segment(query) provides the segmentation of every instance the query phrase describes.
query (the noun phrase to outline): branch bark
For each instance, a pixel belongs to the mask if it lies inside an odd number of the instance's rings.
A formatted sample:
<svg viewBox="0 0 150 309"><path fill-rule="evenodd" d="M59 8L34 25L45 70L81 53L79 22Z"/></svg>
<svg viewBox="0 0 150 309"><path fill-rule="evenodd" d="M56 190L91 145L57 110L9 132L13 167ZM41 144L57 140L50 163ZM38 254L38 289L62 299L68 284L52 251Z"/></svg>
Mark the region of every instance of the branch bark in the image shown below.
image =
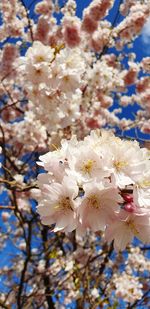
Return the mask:
<svg viewBox="0 0 150 309"><path fill-rule="evenodd" d="M18 309L22 309L23 308L22 304L23 306L22 298L22 294L24 286L25 277L29 261L30 261L31 255L31 244L32 228L32 221L30 221L29 224L28 235L27 242L27 246L26 250L27 254L26 258L24 262L24 265L21 275L19 287L17 298L17 307Z"/></svg>
<svg viewBox="0 0 150 309"><path fill-rule="evenodd" d="M47 228L45 227L43 227L42 231L41 231L43 243L43 247L45 256L45 272L43 280L44 281L45 291L45 295L48 307L48 309L55 309L55 307L51 294L52 296L52 292L50 279L48 273L47 275L47 271L49 267L49 259L47 253L47 239L48 241Z"/></svg>

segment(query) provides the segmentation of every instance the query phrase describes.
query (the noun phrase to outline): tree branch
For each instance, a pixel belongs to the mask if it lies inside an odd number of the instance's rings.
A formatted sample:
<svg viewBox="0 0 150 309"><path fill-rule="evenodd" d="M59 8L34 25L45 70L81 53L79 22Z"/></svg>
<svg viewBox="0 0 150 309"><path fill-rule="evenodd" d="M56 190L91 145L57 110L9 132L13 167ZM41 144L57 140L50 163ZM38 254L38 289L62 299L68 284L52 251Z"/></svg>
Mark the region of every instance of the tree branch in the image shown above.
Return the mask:
<svg viewBox="0 0 150 309"><path fill-rule="evenodd" d="M32 221L30 221L28 225L28 236L26 246L26 251L27 255L25 261L24 260L24 265L21 275L19 287L17 298L17 307L18 309L22 309L23 308L22 303L22 298L21 300L22 293L24 286L25 277L29 261L30 261L31 255L31 245L32 229Z"/></svg>
<svg viewBox="0 0 150 309"><path fill-rule="evenodd" d="M44 278L45 292L46 299L48 306L49 309L55 309L54 303L51 295L52 294L52 290L50 286L51 285L49 275L48 276L47 271L49 267L49 259L47 255L47 239L48 241L47 232L47 228L45 227L43 227L42 231L41 231L43 243L43 247L45 256L45 271Z"/></svg>

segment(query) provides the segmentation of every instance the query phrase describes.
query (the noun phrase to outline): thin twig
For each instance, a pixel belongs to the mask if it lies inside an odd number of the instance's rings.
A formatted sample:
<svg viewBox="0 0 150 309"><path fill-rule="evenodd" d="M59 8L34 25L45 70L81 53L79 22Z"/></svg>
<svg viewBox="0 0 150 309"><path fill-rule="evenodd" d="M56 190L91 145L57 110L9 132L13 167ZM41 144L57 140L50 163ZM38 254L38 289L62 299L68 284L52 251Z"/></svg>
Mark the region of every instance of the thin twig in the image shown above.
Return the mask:
<svg viewBox="0 0 150 309"><path fill-rule="evenodd" d="M29 29L32 42L34 41L34 37L32 27L31 20L29 14L28 7L27 9L25 2L24 4L24 0L19 0L24 8L26 13L26 15L28 22L28 27Z"/></svg>
<svg viewBox="0 0 150 309"><path fill-rule="evenodd" d="M20 282L19 287L17 298L17 305L18 309L22 309L23 308L21 298L24 286L24 282L27 269L29 261L30 261L31 255L31 245L32 229L32 224L31 220L28 224L28 236L26 246L26 254L27 254L26 258L24 262L24 266L22 271L21 274Z"/></svg>

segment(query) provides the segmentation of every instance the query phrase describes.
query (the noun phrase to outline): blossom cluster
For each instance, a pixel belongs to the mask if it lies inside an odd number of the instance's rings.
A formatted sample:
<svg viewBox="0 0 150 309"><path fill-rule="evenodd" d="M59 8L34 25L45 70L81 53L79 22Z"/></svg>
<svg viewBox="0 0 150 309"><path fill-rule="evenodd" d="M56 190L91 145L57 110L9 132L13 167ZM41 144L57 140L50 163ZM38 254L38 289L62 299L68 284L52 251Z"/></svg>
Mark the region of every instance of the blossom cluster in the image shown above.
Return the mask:
<svg viewBox="0 0 150 309"><path fill-rule="evenodd" d="M144 256L139 246L135 247L129 247L128 250L128 255L126 260L124 264L123 259L119 257L121 263L121 259L124 266L119 272L114 272L110 282L109 283L107 287L107 292L110 296L112 294L113 286L115 286L115 293L116 297L122 299L130 304L142 299L143 290L144 284L148 284L147 283L142 281L141 278L141 274L144 273L146 274L147 281L150 268L150 262L148 258L149 257ZM109 261L109 267L114 267L115 270L115 266L112 261Z"/></svg>
<svg viewBox="0 0 150 309"><path fill-rule="evenodd" d="M41 215L42 223L48 225L55 224L54 231L61 231L70 232L76 229L78 235L83 235L88 228L95 232L100 230L104 232L106 240L110 241L114 240L114 246L116 250L123 250L132 239L135 236L146 243L150 240L150 201L149 196L150 192L149 153L146 148L140 148L139 144L135 141L124 141L108 131L92 131L90 135L85 137L83 141L77 141L75 136L69 141L63 140L61 144L61 148L41 156L38 164L44 168L47 173L43 173L38 176L38 183L40 189L35 192L38 200L37 212Z"/></svg>
<svg viewBox="0 0 150 309"><path fill-rule="evenodd" d="M136 55L132 53L125 54L117 51L123 49L125 45L131 42L140 32L144 24L148 20L150 13L149 1L124 1L120 6L120 13L125 17L119 22L115 24L105 19L114 4L113 0L94 0L84 9L82 19L76 16L77 3L73 0L68 0L62 8L52 1L46 0L41 1L34 6L34 12L38 15L37 20L29 19L29 14L21 2L14 0L10 2L4 0L0 7L2 14L2 24L0 28L0 38L4 43L0 55L0 77L2 82L0 86L2 124L8 137L7 141L12 146L12 140L15 145L19 144L23 150L46 149L53 139L52 135L64 136L64 129L70 126L70 130L82 139L90 130L107 126L127 130L137 125L143 133L149 133L149 76L143 76L149 74L149 57L143 58L139 64L136 60ZM124 107L134 105L136 102L141 108L136 114L134 119L123 117ZM6 41L12 35L18 43L15 44ZM135 94L128 92L129 87L135 85ZM56 16L59 13L63 14L58 24ZM116 49L107 54L107 50L112 47ZM22 132L27 137L22 139ZM38 126L38 133L34 130ZM31 126L31 118L34 119Z"/></svg>
<svg viewBox="0 0 150 309"><path fill-rule="evenodd" d="M140 283L139 282L137 277L133 277L132 275L127 274L124 272L123 272L120 277L117 275L113 278L116 289L116 296L125 299L127 302L131 303L138 299L140 299L142 296L142 284Z"/></svg>
<svg viewBox="0 0 150 309"><path fill-rule="evenodd" d="M29 48L25 56L20 59L20 70L24 72L26 84L25 89L27 93L29 101L29 109L33 111L37 119L41 121L49 132L54 132L58 129L66 127L75 122L75 120L79 118L80 114L80 107L82 95L80 88L82 85L82 77L86 67L83 53L81 49L77 48L72 50L61 46L56 49L46 46L39 41L35 41L32 47Z"/></svg>

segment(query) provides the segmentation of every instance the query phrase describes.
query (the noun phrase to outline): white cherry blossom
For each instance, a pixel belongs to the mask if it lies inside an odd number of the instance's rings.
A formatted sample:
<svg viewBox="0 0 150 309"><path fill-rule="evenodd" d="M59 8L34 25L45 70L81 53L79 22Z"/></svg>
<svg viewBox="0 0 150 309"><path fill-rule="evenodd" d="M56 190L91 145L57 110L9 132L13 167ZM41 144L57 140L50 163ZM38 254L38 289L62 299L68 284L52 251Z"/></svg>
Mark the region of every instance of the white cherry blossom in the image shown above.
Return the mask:
<svg viewBox="0 0 150 309"><path fill-rule="evenodd" d="M78 210L79 219L81 223L85 228L89 228L95 232L96 231L100 230L104 231L110 215L111 216L113 212L113 211L117 211L119 207L119 202L123 201L122 200L118 193L117 189L114 187L110 185L101 183L103 182L95 182L93 181L88 183L83 186L84 192L85 192Z"/></svg>
<svg viewBox="0 0 150 309"><path fill-rule="evenodd" d="M75 229L77 225L77 219L75 211L76 205L76 201L75 203L74 199L78 194L78 188L75 181L72 181L66 177L64 177L62 183L63 184L55 183L50 184L52 185L44 184L42 186L42 191L43 193L40 199L39 205L37 209L39 214L41 215L43 224L49 225L53 223L56 223L54 230L55 232L58 231L71 231Z"/></svg>

